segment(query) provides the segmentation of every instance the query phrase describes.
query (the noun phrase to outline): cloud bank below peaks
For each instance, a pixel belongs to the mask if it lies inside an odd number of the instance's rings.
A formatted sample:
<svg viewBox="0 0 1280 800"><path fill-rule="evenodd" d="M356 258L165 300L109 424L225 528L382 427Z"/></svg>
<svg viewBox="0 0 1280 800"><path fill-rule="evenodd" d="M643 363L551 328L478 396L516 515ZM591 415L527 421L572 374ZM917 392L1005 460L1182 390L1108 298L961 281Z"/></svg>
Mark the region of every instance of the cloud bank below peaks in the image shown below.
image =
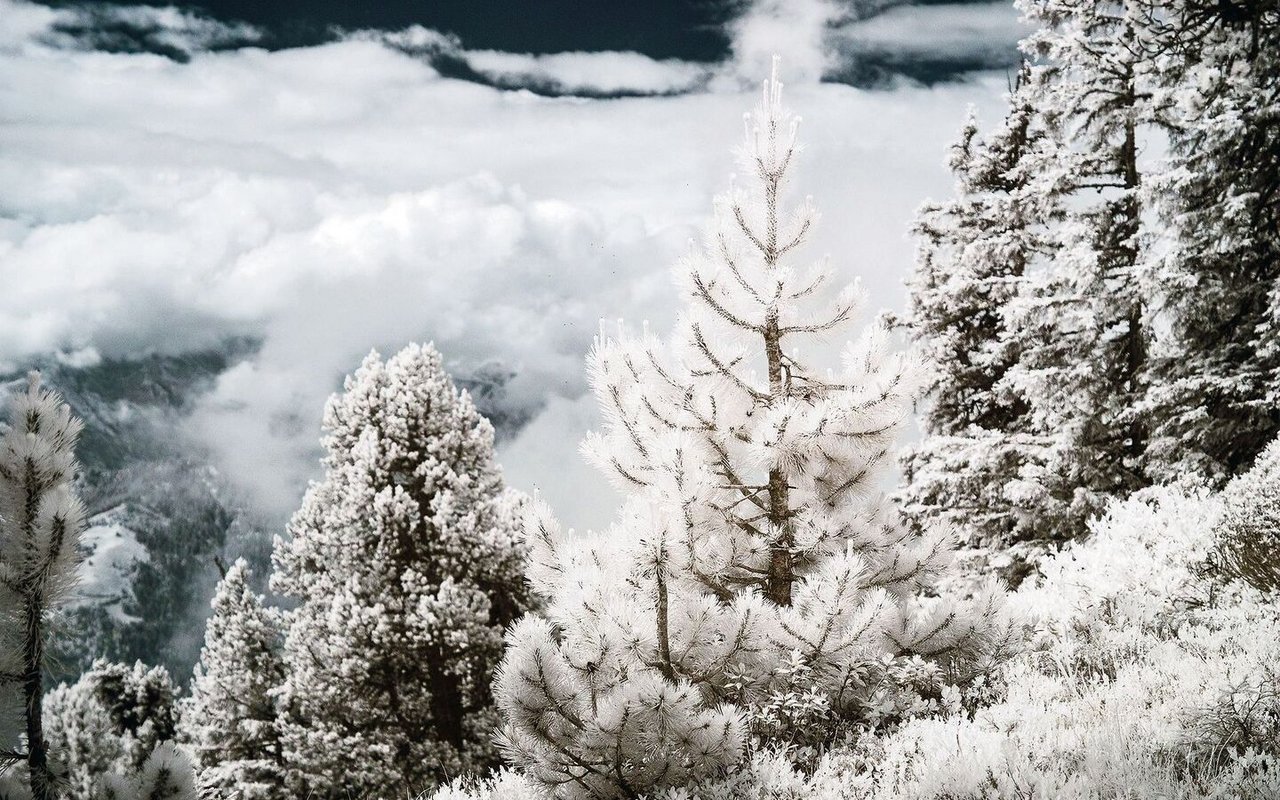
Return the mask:
<svg viewBox="0 0 1280 800"><path fill-rule="evenodd" d="M677 303L668 268L710 213L710 196L726 187L743 112L755 99L735 81L709 82L705 90L669 95L657 89L695 78L681 66L618 58L610 69L572 55L527 63L495 54L476 62L496 72L539 69L568 85L595 71L596 87L646 86L657 95L599 100L540 96L449 77L422 58L363 36L278 52L255 47L191 53L189 59L68 47L56 37L60 11L0 0L0 283L0 364L10 367L53 352L71 359L118 358L207 348L230 336L252 336L262 347L221 378L188 421L193 432L218 454L223 474L275 520L284 519L317 469L316 444L323 400L371 347L389 354L411 340L434 340L459 375L496 359L519 373L508 389L512 403L545 410L501 454L512 484L556 497L567 525L599 527L611 503L608 485L578 458L575 448L595 414L585 391L583 360L600 317L650 320L657 331L669 329ZM970 103L997 117L1005 78L994 75L955 84L872 92L841 85L789 80L788 100L805 118L806 149L796 181L825 214L806 259L830 253L843 278L862 276L874 308L899 305L912 250L906 225L923 198L949 190L942 158ZM417 46L448 49L450 40L423 36Z"/></svg>

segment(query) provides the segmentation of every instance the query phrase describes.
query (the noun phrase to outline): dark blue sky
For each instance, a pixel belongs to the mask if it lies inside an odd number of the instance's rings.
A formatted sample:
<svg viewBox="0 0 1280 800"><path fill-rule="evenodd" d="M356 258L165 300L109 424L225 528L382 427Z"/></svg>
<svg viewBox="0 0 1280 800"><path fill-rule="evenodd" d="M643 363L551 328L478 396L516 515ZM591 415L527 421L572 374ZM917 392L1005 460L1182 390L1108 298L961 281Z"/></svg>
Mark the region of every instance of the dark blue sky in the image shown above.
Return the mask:
<svg viewBox="0 0 1280 800"><path fill-rule="evenodd" d="M47 5L174 5L201 10L216 19L249 22L268 31L268 46L311 44L328 38L331 26L349 29L371 28L393 30L415 24L458 35L468 47L516 52L547 53L567 51L632 50L656 57L715 62L724 56L728 43L721 28L740 6L739 0L527 0L205 0L195 3L130 0L118 3L51 2Z"/></svg>
<svg viewBox="0 0 1280 800"><path fill-rule="evenodd" d="M614 50L639 52L653 57L709 62L722 60L729 48L723 25L749 4L747 0L475 0L201 0L197 3L173 0L44 0L46 5L88 7L118 5L176 6L198 10L219 20L248 22L267 32L266 47L283 47L313 44L332 38L332 28L397 30L416 24L459 36L467 47L529 53ZM980 2L984 0L910 0L882 5L947 5Z"/></svg>

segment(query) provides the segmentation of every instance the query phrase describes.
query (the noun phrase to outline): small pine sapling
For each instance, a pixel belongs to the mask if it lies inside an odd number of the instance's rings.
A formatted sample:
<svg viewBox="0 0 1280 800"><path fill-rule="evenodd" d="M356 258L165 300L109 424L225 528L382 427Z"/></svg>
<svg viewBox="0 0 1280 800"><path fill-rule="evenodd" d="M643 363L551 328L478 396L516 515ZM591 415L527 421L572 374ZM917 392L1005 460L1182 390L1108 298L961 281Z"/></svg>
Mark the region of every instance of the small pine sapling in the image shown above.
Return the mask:
<svg viewBox="0 0 1280 800"><path fill-rule="evenodd" d="M916 656L938 665L938 680L962 681L1012 644L1014 637L994 585L969 604L917 601L948 565L951 541L947 531L915 532L880 491L893 440L908 418L919 378L914 360L893 350L884 327L874 326L846 345L839 367L819 367L796 349L840 334L854 319L861 294L855 285L832 293L827 263L797 268L794 257L818 219L810 199L789 206L785 189L799 152L798 119L785 109L776 74L764 84L761 102L746 118L746 140L739 157L747 180L716 201L716 220L704 243L676 267L684 304L674 335L666 342L650 332L602 334L589 358L589 373L606 425L584 443L585 454L626 494L617 521L600 536L566 535L545 503L534 501L527 519L531 586L547 600L546 618L527 618L514 626L494 688L506 721L502 743L509 759L559 798L633 797L702 779L738 762L753 739L790 737L773 723L803 725L826 713L849 724L893 716L876 676L890 671L873 665ZM807 705L772 716L749 713L772 703L803 672Z"/></svg>

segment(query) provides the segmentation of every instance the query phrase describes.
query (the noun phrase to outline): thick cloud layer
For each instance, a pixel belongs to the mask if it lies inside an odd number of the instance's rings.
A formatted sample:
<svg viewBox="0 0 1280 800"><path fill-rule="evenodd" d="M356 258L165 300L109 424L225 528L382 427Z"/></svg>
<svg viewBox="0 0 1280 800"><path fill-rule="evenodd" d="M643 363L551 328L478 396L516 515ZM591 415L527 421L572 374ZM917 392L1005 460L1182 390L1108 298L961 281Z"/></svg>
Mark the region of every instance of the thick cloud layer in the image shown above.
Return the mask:
<svg viewBox="0 0 1280 800"><path fill-rule="evenodd" d="M57 40L58 11L0 0L0 331L0 362L10 365L49 351L80 359L201 348L232 334L261 337L258 355L225 375L192 420L192 428L220 455L224 473L277 519L291 511L315 468L316 436L323 400L372 346L389 353L411 339L433 339L459 372L496 358L517 369L516 399L547 408L502 454L513 484L543 489L572 525L600 525L614 500L576 455L576 444L593 418L581 362L601 316L671 323L674 295L667 268L709 213L711 195L726 185L743 111L753 100L736 78L767 43L758 26L737 61L690 95L600 100L544 97L443 78L424 60L366 35L302 50L194 50L186 63L154 55L94 52ZM943 151L971 102L998 115L1003 75L940 87L871 92L816 82L828 43L802 36L782 48L797 77L787 94L804 119L807 150L799 181L826 214L811 255L829 252L841 270L864 277L874 307L898 305L912 250L904 232L914 209L926 196L948 190ZM676 88L701 67L601 53L537 59L478 53L475 67L596 86Z"/></svg>

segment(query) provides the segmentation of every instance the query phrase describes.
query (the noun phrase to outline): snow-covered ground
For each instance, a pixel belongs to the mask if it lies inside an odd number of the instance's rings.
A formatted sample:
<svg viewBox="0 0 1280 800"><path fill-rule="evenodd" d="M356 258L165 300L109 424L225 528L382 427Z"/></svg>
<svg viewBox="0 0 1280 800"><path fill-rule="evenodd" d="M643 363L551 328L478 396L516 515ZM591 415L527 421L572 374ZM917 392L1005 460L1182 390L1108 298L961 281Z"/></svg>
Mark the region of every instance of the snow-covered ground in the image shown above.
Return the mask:
<svg viewBox="0 0 1280 800"><path fill-rule="evenodd" d="M92 517L80 540L86 555L79 568L75 605L87 605L107 608L112 617L121 622L133 622L124 610L123 603L132 593L133 581L138 565L149 560L148 550L138 539L135 531L125 525L131 511L129 506L122 504Z"/></svg>

